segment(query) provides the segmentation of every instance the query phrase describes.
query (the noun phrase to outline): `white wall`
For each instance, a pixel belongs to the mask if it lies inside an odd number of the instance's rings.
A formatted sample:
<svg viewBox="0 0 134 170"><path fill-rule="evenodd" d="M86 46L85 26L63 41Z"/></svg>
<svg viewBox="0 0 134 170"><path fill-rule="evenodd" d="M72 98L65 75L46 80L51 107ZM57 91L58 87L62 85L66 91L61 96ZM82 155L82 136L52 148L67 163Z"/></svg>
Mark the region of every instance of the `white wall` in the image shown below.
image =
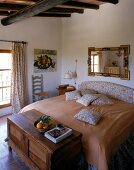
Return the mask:
<svg viewBox="0 0 134 170"><path fill-rule="evenodd" d="M133 87L134 81L134 19L134 15L133 11L134 7L134 0L120 0L119 4L115 5L109 4L102 5L99 10L85 10L85 14L72 14L72 17L70 18L61 19L51 18L32 18L19 22L13 24L8 26L4 26L0 25L0 39L11 40L28 41L27 60L28 86L30 99L30 103L32 101L31 94L32 90L31 77L33 73L33 65L34 57L33 52L34 48L52 49L56 49L58 52L58 63L57 72L44 73L45 90L49 90L52 96L56 94L57 92L56 88L60 82L74 84L74 80L67 80L63 79L64 73L69 70L73 71L75 66L75 59L78 59L77 72L78 73L77 84L83 81L88 80L98 80L114 82L120 84L127 85L125 86ZM117 78L95 77L88 77L87 70L88 47L100 47L125 45L126 44L131 44L131 52L130 56L129 65L131 73L131 81L121 80ZM0 43L0 48L11 48L11 43ZM11 112L8 110L0 109L0 114ZM62 65L62 71L60 70ZM61 46L62 48L62 54L61 51Z"/></svg>
<svg viewBox="0 0 134 170"><path fill-rule="evenodd" d="M62 26L63 26L62 33L62 51L62 83L68 83L73 84L73 80L68 81L68 80L63 79L64 73L68 70L73 70L75 63L75 59L78 59L78 65L77 74L78 72L77 84L83 81L88 80L99 80L113 82L131 87L134 87L134 30L134 11L133 13L134 5L134 0L120 0L117 5L109 4L105 4L101 6L99 10L85 10L85 13L81 15L79 14L73 14L71 18L63 19ZM89 77L87 72L88 68L87 64L88 54L88 47L113 47L122 45L130 44L131 52L129 62L129 66L131 73L131 81L126 80L122 80L118 78L111 78L99 76L93 77Z"/></svg>
<svg viewBox="0 0 134 170"><path fill-rule="evenodd" d="M57 50L58 55L57 56L57 71L55 72L51 72L43 73L44 79L44 86L45 86L44 90L49 91L51 97L57 94L57 92L56 87L60 84L61 78L61 34L62 36L61 29L62 26L61 19L51 18L45 18L41 17L41 18L34 17L34 18L27 19L23 21L19 22L13 24L8 26L4 26L0 25L0 39L9 40L15 40L24 41L28 42L27 55L27 63L28 83L29 98L31 103L32 101L32 85L31 83L33 71L34 53L34 48L39 49L48 49ZM6 43L0 42L0 48L11 49L11 43ZM4 113L10 112L9 109L0 109L0 116Z"/></svg>

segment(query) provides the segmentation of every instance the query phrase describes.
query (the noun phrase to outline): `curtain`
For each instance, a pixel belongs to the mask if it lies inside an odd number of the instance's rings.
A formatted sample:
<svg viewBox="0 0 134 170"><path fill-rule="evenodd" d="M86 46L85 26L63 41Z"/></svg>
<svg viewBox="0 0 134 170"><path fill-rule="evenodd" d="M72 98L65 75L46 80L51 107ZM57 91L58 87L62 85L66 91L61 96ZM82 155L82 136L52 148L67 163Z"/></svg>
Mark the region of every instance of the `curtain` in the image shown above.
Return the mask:
<svg viewBox="0 0 134 170"><path fill-rule="evenodd" d="M28 100L26 84L26 45L25 43L15 42L13 43L12 44L13 55L12 60L12 70L11 87L11 102L14 115L15 114L17 114L20 110L22 108L26 105Z"/></svg>

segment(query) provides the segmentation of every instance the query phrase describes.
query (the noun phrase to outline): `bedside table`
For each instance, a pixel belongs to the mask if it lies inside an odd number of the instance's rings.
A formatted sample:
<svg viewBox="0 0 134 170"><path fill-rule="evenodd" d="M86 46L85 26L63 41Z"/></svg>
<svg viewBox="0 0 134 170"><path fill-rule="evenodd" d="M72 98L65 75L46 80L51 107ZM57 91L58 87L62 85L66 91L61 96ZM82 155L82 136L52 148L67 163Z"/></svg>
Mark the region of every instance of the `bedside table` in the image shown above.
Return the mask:
<svg viewBox="0 0 134 170"><path fill-rule="evenodd" d="M68 85L59 85L59 87L57 89L59 93L59 95L62 95L66 93L67 92L73 91L77 89L73 86L71 86L67 84Z"/></svg>

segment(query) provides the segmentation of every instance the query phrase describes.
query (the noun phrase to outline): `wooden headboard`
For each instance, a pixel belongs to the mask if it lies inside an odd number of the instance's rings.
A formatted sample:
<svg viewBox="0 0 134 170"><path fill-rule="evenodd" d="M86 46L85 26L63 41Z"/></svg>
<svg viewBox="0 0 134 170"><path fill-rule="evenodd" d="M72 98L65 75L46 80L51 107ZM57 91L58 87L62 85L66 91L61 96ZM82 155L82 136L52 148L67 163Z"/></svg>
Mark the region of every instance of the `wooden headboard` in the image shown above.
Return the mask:
<svg viewBox="0 0 134 170"><path fill-rule="evenodd" d="M100 93L102 93L110 96L117 99L130 103L134 103L134 89L132 88L131 88L121 85L113 83L100 81L86 81L82 82L79 86L78 84L78 89L92 89L98 91Z"/></svg>

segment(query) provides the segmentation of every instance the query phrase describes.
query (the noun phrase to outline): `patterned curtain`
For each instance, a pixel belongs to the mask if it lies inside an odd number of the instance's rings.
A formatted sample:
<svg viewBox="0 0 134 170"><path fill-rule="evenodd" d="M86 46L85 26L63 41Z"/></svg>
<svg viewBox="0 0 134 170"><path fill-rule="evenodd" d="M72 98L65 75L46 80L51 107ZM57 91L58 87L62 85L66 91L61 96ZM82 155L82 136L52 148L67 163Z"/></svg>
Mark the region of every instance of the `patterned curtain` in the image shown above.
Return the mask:
<svg viewBox="0 0 134 170"><path fill-rule="evenodd" d="M20 110L22 108L27 104L28 96L27 96L26 79L26 48L26 44L24 43L19 43L13 42L15 43L12 43L13 56L12 65L12 72L11 89L11 102L14 115L15 114L17 114Z"/></svg>

